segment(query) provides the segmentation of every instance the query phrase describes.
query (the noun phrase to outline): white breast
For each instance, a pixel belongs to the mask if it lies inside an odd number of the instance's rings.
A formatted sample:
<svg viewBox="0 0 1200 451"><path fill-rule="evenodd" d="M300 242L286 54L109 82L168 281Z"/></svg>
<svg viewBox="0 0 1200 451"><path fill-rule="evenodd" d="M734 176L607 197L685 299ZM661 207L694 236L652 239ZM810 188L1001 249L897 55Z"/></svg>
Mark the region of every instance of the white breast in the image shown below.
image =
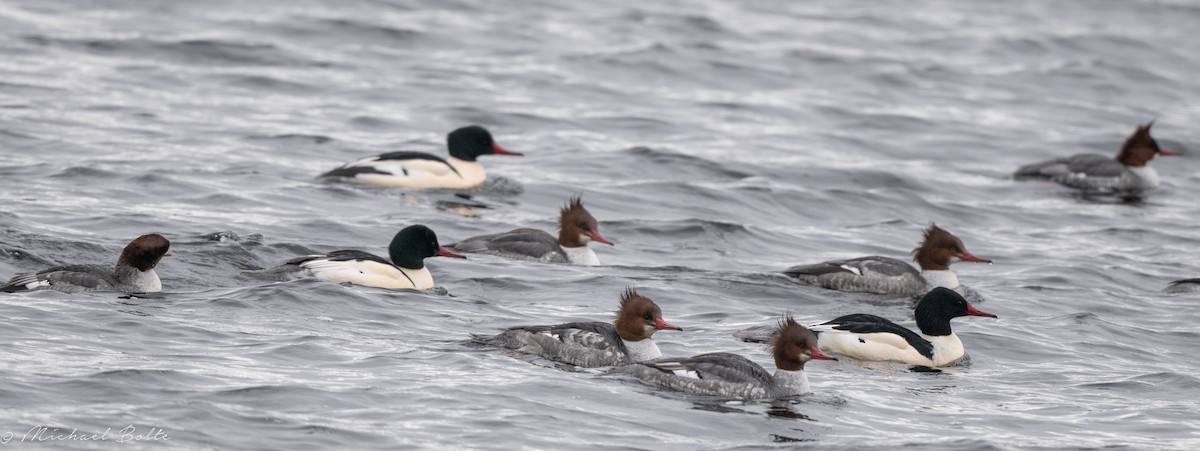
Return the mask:
<svg viewBox="0 0 1200 451"><path fill-rule="evenodd" d="M933 366L940 366L948 364L957 360L965 354L965 350L961 341L956 334L952 333L945 336L926 336L924 337L934 345L934 353Z"/></svg>
<svg viewBox="0 0 1200 451"><path fill-rule="evenodd" d="M637 341L622 340L628 352L628 355L632 362L643 362L660 358L662 357L662 353L655 343L650 339L645 339Z"/></svg>
<svg viewBox="0 0 1200 451"><path fill-rule="evenodd" d="M575 247L562 247L568 259L572 264L593 266L601 264L595 252L588 246Z"/></svg>
<svg viewBox="0 0 1200 451"><path fill-rule="evenodd" d="M773 375L774 387L774 396L789 396L810 393L811 391L810 384L805 372L803 370L795 371L783 370L777 369Z"/></svg>
<svg viewBox="0 0 1200 451"><path fill-rule="evenodd" d="M128 281L129 284L136 288L136 291L145 293L160 292L162 291L162 284L160 279L153 268L146 271L137 271L138 274Z"/></svg>
<svg viewBox="0 0 1200 451"><path fill-rule="evenodd" d="M1139 188L1142 189L1149 189L1156 188L1160 183L1160 178L1155 169L1149 166L1144 166L1140 167L1133 167L1127 168L1140 179Z"/></svg>
<svg viewBox="0 0 1200 451"><path fill-rule="evenodd" d="M921 272L922 277L926 280L928 286L926 290L931 290L938 287L945 287L957 291L962 295L960 283L954 272L950 270L926 270Z"/></svg>

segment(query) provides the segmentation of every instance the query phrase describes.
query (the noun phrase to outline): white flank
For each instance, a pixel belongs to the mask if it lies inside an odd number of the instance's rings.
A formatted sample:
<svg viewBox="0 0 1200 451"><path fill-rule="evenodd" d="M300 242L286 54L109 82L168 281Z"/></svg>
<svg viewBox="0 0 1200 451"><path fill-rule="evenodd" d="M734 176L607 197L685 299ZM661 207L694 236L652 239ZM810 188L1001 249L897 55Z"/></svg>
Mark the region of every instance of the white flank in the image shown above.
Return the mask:
<svg viewBox="0 0 1200 451"><path fill-rule="evenodd" d="M821 350L831 352L866 361L897 361L911 364L930 365L930 361L913 347L901 336L889 333L875 333L859 334L835 330L821 331L818 337L818 345Z"/></svg>
<svg viewBox="0 0 1200 451"><path fill-rule="evenodd" d="M332 261L324 259L318 259L302 263L300 266L308 271L311 276L321 280L333 283L349 283L365 286L396 289L413 288L425 290L433 287L433 279L427 268L416 270L403 270L394 266L372 261Z"/></svg>
<svg viewBox="0 0 1200 451"><path fill-rule="evenodd" d="M405 160L388 160L355 162L357 166L369 166L391 174L360 174L355 178L360 182L372 185L405 188L448 188L461 189L479 187L486 179L486 174L480 162L468 162L451 157L447 161L450 167L438 161L421 159Z"/></svg>

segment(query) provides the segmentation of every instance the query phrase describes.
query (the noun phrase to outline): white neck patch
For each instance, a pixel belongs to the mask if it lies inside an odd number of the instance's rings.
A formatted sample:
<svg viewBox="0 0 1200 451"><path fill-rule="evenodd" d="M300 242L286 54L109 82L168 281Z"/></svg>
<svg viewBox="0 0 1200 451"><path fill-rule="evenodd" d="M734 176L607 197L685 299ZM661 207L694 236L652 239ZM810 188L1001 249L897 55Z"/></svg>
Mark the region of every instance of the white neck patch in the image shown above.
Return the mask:
<svg viewBox="0 0 1200 451"><path fill-rule="evenodd" d="M588 245L578 247L562 247L569 261L574 264L592 266L601 264L598 257L590 248Z"/></svg>
<svg viewBox="0 0 1200 451"><path fill-rule="evenodd" d="M432 275L427 266L420 269L416 269L400 268L401 272L407 275L414 282L414 288L421 290L427 290L434 287L434 283Z"/></svg>
<svg viewBox="0 0 1200 451"><path fill-rule="evenodd" d="M657 359L662 357L662 353L655 343L651 339L647 338L639 341L634 341L622 340L627 349L630 360L635 363Z"/></svg>
<svg viewBox="0 0 1200 451"><path fill-rule="evenodd" d="M470 162L451 157L446 160L461 176L461 182L455 184L465 188L476 187L482 185L486 180L486 173L481 163L474 161Z"/></svg>
<svg viewBox="0 0 1200 451"><path fill-rule="evenodd" d="M1128 169L1136 175L1141 180L1140 188L1144 189L1155 188L1160 184L1160 179L1156 171L1152 167L1148 166L1136 167L1129 167Z"/></svg>
<svg viewBox="0 0 1200 451"><path fill-rule="evenodd" d="M931 290L937 287L943 287L958 291L960 287L959 281L955 274L950 270L926 270L921 272L922 277L926 280L928 286L927 289Z"/></svg>
<svg viewBox="0 0 1200 451"><path fill-rule="evenodd" d="M773 378L775 385L776 395L781 396L787 396L810 393L810 384L805 372L803 370L793 371L776 369Z"/></svg>
<svg viewBox="0 0 1200 451"><path fill-rule="evenodd" d="M153 268L146 271L134 271L138 274L129 280L124 282L138 289L138 291L147 293L154 292L158 292L162 291L162 285L160 279Z"/></svg>
<svg viewBox="0 0 1200 451"><path fill-rule="evenodd" d="M924 336L934 346L933 357L933 366L942 366L959 359L965 354L965 350L961 341L956 334L952 333L944 336Z"/></svg>

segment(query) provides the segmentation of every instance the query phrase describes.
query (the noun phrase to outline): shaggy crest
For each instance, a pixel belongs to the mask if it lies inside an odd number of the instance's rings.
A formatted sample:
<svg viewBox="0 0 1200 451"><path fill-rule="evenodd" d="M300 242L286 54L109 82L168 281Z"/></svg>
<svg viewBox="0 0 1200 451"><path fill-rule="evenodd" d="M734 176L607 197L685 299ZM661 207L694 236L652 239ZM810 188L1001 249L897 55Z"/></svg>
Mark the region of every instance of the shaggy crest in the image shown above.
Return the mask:
<svg viewBox="0 0 1200 451"><path fill-rule="evenodd" d="M582 205L581 196L576 193L561 210L558 224L559 228L559 244L565 247L578 247L587 245L586 237L590 238L591 234L598 229L598 222Z"/></svg>
<svg viewBox="0 0 1200 451"><path fill-rule="evenodd" d="M618 312L625 309L627 305L636 302L648 301L653 302L637 293L635 289L631 288L627 288L622 294L620 300L619 308Z"/></svg>
<svg viewBox="0 0 1200 451"><path fill-rule="evenodd" d="M1117 160L1129 166L1138 167L1143 166L1160 151L1158 144L1150 135L1150 130L1154 121L1152 121L1144 125L1138 126L1134 133L1129 136L1116 157Z"/></svg>
<svg viewBox="0 0 1200 451"><path fill-rule="evenodd" d="M922 242L911 253L915 262L924 269L945 269L949 264L948 255L943 255L939 259L939 250L950 250L954 254L960 254L964 247L960 239L933 223L923 232Z"/></svg>
<svg viewBox="0 0 1200 451"><path fill-rule="evenodd" d="M639 294L633 288L629 288L622 294L614 325L620 337L626 340L637 341L650 338L655 329L656 320L662 316L661 309L650 299Z"/></svg>
<svg viewBox="0 0 1200 451"><path fill-rule="evenodd" d="M561 208L560 212L559 227L563 227L565 219L571 216L577 215L581 213L587 214L587 211L582 204L581 198L581 194L575 194L570 199L566 205Z"/></svg>
<svg viewBox="0 0 1200 451"><path fill-rule="evenodd" d="M807 359L801 356L818 342L815 334L795 321L792 315L788 312L779 320L776 331L773 335L772 342L772 351L775 362L777 368L792 371L802 370Z"/></svg>

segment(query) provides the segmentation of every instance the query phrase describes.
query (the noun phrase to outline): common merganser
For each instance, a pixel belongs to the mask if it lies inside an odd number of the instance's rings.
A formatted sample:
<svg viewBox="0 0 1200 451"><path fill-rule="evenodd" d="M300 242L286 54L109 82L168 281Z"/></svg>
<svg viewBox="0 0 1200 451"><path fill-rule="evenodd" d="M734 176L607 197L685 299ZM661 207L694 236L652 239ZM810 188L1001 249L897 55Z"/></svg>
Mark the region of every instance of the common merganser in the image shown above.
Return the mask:
<svg viewBox="0 0 1200 451"><path fill-rule="evenodd" d="M281 280L303 277L311 277L331 283L348 283L371 287L399 289L414 288L420 290L427 290L434 287L433 276L424 264L424 258L439 256L461 258L466 258L439 245L436 234L425 225L413 225L403 229L396 234L389 246L390 261L369 253L355 250L337 250L326 254L310 255L294 258L274 268L244 272L247 274L265 278Z"/></svg>
<svg viewBox="0 0 1200 451"><path fill-rule="evenodd" d="M821 352L817 347L818 339L811 331L800 325L789 315L781 320L773 337L773 355L776 369L773 375L761 366L740 355L722 352L704 354L682 359L662 359L614 369L610 374L628 374L663 388L697 394L754 399L792 396L811 392L810 385L804 369L805 363L812 359L837 360Z"/></svg>
<svg viewBox="0 0 1200 451"><path fill-rule="evenodd" d="M1150 135L1151 122L1143 126L1139 126L1124 144L1115 159L1097 154L1079 154L1068 157L1050 160L1024 166L1018 169L1013 176L1018 179L1047 179L1069 187L1097 193L1119 193L1130 192L1135 193L1155 189L1160 183L1160 179L1156 171L1146 164L1156 156L1176 156L1180 153L1160 148L1156 141Z"/></svg>
<svg viewBox="0 0 1200 451"><path fill-rule="evenodd" d="M1169 286L1163 290L1169 293L1183 293L1200 291L1200 278L1194 278L1190 279L1183 279L1170 282Z"/></svg>
<svg viewBox="0 0 1200 451"><path fill-rule="evenodd" d="M557 239L544 231L528 228L517 229L503 233L473 237L448 246L458 252L490 254L515 259L551 263L571 263L581 265L600 265L598 257L588 244L593 241L605 244L614 245L611 241L600 235L597 221L584 207L579 196L574 196L561 210L559 221L559 234Z"/></svg>
<svg viewBox="0 0 1200 451"><path fill-rule="evenodd" d="M871 256L845 260L837 260L789 268L784 273L806 283L840 291L921 296L934 287L944 287L952 289L962 295L966 294L957 277L950 269L950 264L961 261L991 263L990 259L976 256L969 252L959 238L934 224L925 230L921 244L912 251L913 259L921 268L920 272L905 262L887 257Z"/></svg>
<svg viewBox="0 0 1200 451"><path fill-rule="evenodd" d="M929 367L940 367L955 363L966 355L962 342L951 329L950 322L953 318L965 316L980 316L998 318L994 314L983 312L972 306L958 293L943 286L933 289L920 300L915 310L915 318L920 334L878 316L867 314L850 314L810 327L817 334L819 347L823 350L867 361L892 361Z"/></svg>
<svg viewBox="0 0 1200 451"><path fill-rule="evenodd" d="M448 160L428 153L404 151L392 152L366 158L344 165L321 175L328 178L344 178L371 185L404 188L436 188L467 189L481 186L487 180L483 165L475 160L481 155L523 155L505 149L495 143L491 134L483 127L473 125L457 129L447 135L447 142L450 156Z"/></svg>
<svg viewBox="0 0 1200 451"><path fill-rule="evenodd" d="M684 330L663 320L660 307L648 298L640 295L633 289L627 289L620 298L620 306L613 323L593 322L576 322L554 325L512 327L495 336L473 335L473 339L484 344L503 347L541 356L547 359L587 368L620 365L662 358L662 353L651 338L657 330Z"/></svg>
<svg viewBox="0 0 1200 451"><path fill-rule="evenodd" d="M91 265L72 265L58 266L31 273L18 274L9 280L7 284L0 288L2 292L17 292L47 289L70 293L89 291L112 291L128 293L140 293L161 292L162 284L154 269L163 256L169 256L169 241L160 234L147 234L134 239L122 251L115 266Z"/></svg>

